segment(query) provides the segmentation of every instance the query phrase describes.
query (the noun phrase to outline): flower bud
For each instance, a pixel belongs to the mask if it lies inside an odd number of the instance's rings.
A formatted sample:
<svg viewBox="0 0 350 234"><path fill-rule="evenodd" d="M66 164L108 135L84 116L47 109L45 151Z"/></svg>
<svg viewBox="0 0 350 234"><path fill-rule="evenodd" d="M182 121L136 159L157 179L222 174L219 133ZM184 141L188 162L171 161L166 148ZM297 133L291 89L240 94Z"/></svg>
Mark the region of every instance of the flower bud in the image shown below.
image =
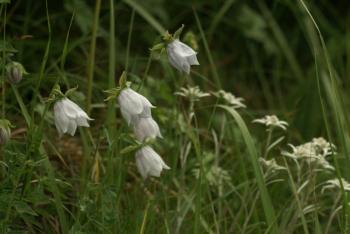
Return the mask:
<svg viewBox="0 0 350 234"><path fill-rule="evenodd" d="M21 64L17 62L10 62L6 67L7 75L8 79L11 84L15 84L19 83L22 79L24 74L28 74L22 64Z"/></svg>
<svg viewBox="0 0 350 234"><path fill-rule="evenodd" d="M0 119L0 145L5 145L7 143L11 136L11 131L10 127L12 126L10 122L8 120L4 119Z"/></svg>

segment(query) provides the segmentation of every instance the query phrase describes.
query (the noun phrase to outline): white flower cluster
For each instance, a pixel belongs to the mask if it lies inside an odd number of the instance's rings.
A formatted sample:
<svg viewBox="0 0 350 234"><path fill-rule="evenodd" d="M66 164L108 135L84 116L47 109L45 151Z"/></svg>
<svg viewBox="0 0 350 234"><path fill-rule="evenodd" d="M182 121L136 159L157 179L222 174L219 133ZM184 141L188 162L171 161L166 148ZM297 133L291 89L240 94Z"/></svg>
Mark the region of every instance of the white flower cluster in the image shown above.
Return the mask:
<svg viewBox="0 0 350 234"><path fill-rule="evenodd" d="M335 146L332 144L326 141L324 138L320 137L321 138L315 138L310 142L308 142L298 146L295 146L291 144L289 144L292 149L292 152L288 152L284 151L283 150L282 155L290 157L296 160L300 159L305 161L310 164L314 164L314 163L321 166L326 169L334 170L334 168L325 158L335 152Z"/></svg>
<svg viewBox="0 0 350 234"><path fill-rule="evenodd" d="M162 137L160 131L159 127L152 117L151 112L151 108L155 107L150 103L148 99L131 89L130 87L122 89L118 97L118 101L122 115L129 125L132 125L135 135L138 140L142 142L149 138L153 139L157 137ZM144 146L137 151L135 155L137 168L144 179L145 179L149 176L160 176L161 171L164 169L170 169L164 162L160 156L149 146Z"/></svg>
<svg viewBox="0 0 350 234"><path fill-rule="evenodd" d="M288 125L289 124L285 121L280 121L276 115L266 115L265 117L258 119L253 120L253 123L259 123L265 125L267 127L275 127L280 128L284 130L286 130Z"/></svg>

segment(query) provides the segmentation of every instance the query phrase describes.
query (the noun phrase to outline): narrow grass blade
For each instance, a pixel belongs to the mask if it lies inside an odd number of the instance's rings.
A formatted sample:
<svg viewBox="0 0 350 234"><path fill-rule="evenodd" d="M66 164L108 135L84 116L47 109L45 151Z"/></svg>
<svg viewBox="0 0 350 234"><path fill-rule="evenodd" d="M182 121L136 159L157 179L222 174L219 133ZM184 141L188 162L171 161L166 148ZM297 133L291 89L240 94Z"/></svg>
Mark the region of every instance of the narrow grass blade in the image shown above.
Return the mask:
<svg viewBox="0 0 350 234"><path fill-rule="evenodd" d="M213 57L210 51L209 46L204 33L203 29L196 11L193 8L193 10L197 25L199 29L205 50L209 61L212 73L216 86L217 89L221 88L221 84L219 76L215 65Z"/></svg>
<svg viewBox="0 0 350 234"><path fill-rule="evenodd" d="M96 43L97 33L99 25L99 19L101 3L101 0L96 0L94 20L93 23L92 34L90 44L90 50L87 65L87 75L88 79L87 88L87 112L90 113L92 96L92 90L94 74L95 57Z"/></svg>
<svg viewBox="0 0 350 234"><path fill-rule="evenodd" d="M275 212L266 186L260 166L258 162L258 154L255 147L252 137L244 121L238 113L232 108L228 106L222 105L217 106L225 110L233 117L237 124L240 130L248 151L249 153L250 159L253 167L256 180L261 194L261 198L267 223L272 233L278 233L278 229L277 229Z"/></svg>
<svg viewBox="0 0 350 234"><path fill-rule="evenodd" d="M115 87L115 68L116 64L115 45L115 30L114 1L110 0L110 21L109 42L109 60L108 81L108 89L116 88ZM114 103L116 101L112 100L111 99L108 103L107 110L107 120L106 120L109 131L110 136L113 137L115 136L115 125L116 111Z"/></svg>
<svg viewBox="0 0 350 234"><path fill-rule="evenodd" d="M149 12L136 1L132 0L122 0L131 7L139 14L155 29L161 34L164 34L166 30L164 28Z"/></svg>

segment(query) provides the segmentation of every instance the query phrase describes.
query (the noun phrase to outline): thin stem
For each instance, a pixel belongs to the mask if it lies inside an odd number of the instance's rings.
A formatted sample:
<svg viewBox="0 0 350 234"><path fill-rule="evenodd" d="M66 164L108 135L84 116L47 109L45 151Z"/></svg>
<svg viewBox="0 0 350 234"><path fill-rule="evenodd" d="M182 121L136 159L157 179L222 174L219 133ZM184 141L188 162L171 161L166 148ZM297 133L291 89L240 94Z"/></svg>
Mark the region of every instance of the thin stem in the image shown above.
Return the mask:
<svg viewBox="0 0 350 234"><path fill-rule="evenodd" d="M116 64L115 53L115 26L114 5L114 1L110 0L110 21L109 42L109 64L108 85L108 89L111 89L115 87L115 68ZM113 139L115 135L115 119L116 111L115 109L114 100L110 100L108 103L107 108L107 121L106 119L108 130L109 130L109 134Z"/></svg>
<svg viewBox="0 0 350 234"><path fill-rule="evenodd" d="M90 47L90 51L88 59L87 74L88 78L87 91L87 111L89 114L91 110L92 90L94 74L95 57L96 43L97 34L99 23L99 19L101 3L101 0L96 0L95 10L94 17L92 32L92 35Z"/></svg>
<svg viewBox="0 0 350 234"><path fill-rule="evenodd" d="M125 66L125 70L127 73L129 65L130 50L131 40L133 28L135 14L135 10L133 8L130 21L128 37L127 44L126 59Z"/></svg>
<svg viewBox="0 0 350 234"><path fill-rule="evenodd" d="M268 154L268 149L271 142L272 137L273 127L268 129L268 134L266 144L264 153L263 158L266 159Z"/></svg>
<svg viewBox="0 0 350 234"><path fill-rule="evenodd" d="M6 114L6 91L5 74L5 67L6 53L4 49L3 52L3 59L2 76L2 117L5 118ZM6 37L6 12L7 8L6 4L1 6L2 9L4 5L4 16L3 29L4 27L3 34L3 42L5 47Z"/></svg>
<svg viewBox="0 0 350 234"><path fill-rule="evenodd" d="M147 77L149 70L151 66L152 58L152 54L150 51L150 54L148 58L146 68L142 77L142 80L137 90L139 91L143 85Z"/></svg>

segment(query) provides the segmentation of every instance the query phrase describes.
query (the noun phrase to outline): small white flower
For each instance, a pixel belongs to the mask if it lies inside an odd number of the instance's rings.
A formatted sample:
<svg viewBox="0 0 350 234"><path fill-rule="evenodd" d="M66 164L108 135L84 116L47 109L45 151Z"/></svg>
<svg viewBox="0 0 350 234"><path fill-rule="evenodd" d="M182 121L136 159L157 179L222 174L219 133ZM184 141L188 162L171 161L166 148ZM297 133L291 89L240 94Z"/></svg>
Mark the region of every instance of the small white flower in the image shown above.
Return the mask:
<svg viewBox="0 0 350 234"><path fill-rule="evenodd" d="M253 123L260 123L268 127L278 127L284 130L286 130L288 125L289 124L285 121L280 121L276 115L266 115L266 116L260 119L257 119L253 120Z"/></svg>
<svg viewBox="0 0 350 234"><path fill-rule="evenodd" d="M210 94L201 91L198 86L191 87L189 86L186 88L182 87L180 90L180 91L173 93L176 95L182 96L187 98L193 101L199 101L200 99L201 98L210 96Z"/></svg>
<svg viewBox="0 0 350 234"><path fill-rule="evenodd" d="M292 152L282 151L282 155L287 156L296 160L305 160L308 164L312 164L314 163L321 166L323 168L329 170L334 170L334 168L326 159L326 157L334 153L335 153L335 146L332 144L328 142L323 138L315 138L311 141L298 146L295 146L291 144L288 145L292 148Z"/></svg>
<svg viewBox="0 0 350 234"><path fill-rule="evenodd" d="M147 138L151 138L162 137L158 124L156 123L152 117L148 117L144 118L137 118L137 120L133 120L134 126L134 131L136 138L140 141L142 141L146 139Z"/></svg>
<svg viewBox="0 0 350 234"><path fill-rule="evenodd" d="M322 193L327 189L333 189L335 188L340 190L341 188L340 180L337 178L333 179L331 179L326 181L324 184L325 184L322 188L321 193ZM344 188L345 191L350 191L350 183L343 178L341 178L342 184Z"/></svg>
<svg viewBox="0 0 350 234"><path fill-rule="evenodd" d="M63 98L55 103L54 106L54 114L55 124L59 134L61 137L64 133L68 133L73 136L74 135L78 125L79 126L89 127L89 125L88 120L92 120L79 106L67 98Z"/></svg>
<svg viewBox="0 0 350 234"><path fill-rule="evenodd" d="M180 71L185 71L188 75L190 72L190 66L193 65L199 65L199 63L196 56L197 52L196 52L190 47L183 43L177 39L175 39L167 45L167 49L168 59L171 65Z"/></svg>
<svg viewBox="0 0 350 234"><path fill-rule="evenodd" d="M286 170L286 167L278 165L275 159L267 160L263 158L259 158L259 161L268 171L275 172L279 170Z"/></svg>
<svg viewBox="0 0 350 234"><path fill-rule="evenodd" d="M148 100L148 99L136 92L130 88L126 88L121 91L121 92L118 97L118 103L119 103L122 115L129 125L133 118L134 117L150 117L151 115L151 108L154 107Z"/></svg>
<svg viewBox="0 0 350 234"><path fill-rule="evenodd" d="M212 92L214 96L218 97L219 98L223 98L227 103L228 104L232 106L232 107L236 109L239 108L246 108L246 106L247 105L243 104L244 99L243 98L234 96L232 93L227 92L223 90L220 90L216 92Z"/></svg>
<svg viewBox="0 0 350 234"><path fill-rule="evenodd" d="M160 156L149 146L144 146L136 152L135 157L136 161L136 165L140 173L145 180L148 176L154 176L159 177L163 169L171 169L164 162Z"/></svg>

